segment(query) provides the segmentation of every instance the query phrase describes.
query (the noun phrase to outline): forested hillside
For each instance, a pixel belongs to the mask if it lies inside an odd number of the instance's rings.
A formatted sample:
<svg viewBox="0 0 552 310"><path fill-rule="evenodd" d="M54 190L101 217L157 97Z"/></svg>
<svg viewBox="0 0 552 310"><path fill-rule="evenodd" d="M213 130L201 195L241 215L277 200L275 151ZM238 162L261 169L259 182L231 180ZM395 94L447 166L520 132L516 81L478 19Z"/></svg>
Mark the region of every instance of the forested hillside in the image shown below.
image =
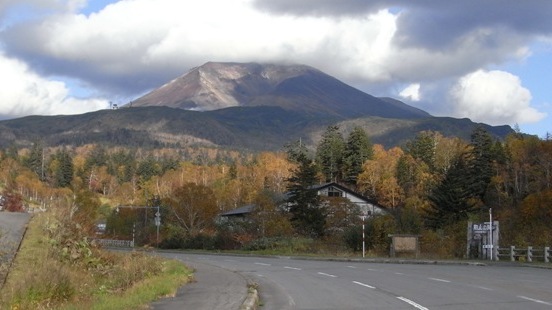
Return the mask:
<svg viewBox="0 0 552 310"><path fill-rule="evenodd" d="M376 201L388 210L388 215L370 219L368 229L369 249L375 253L386 253L389 233L421 233L425 251L436 255L462 257L465 252L465 236L466 220L483 221L488 218L488 209L492 208L501 223L501 244L538 246L552 244L552 148L552 140L517 134L510 134L505 141L496 140L480 126L473 131L469 142L428 131L422 132L403 147L386 148L372 142L363 130L357 127L345 134L336 126L329 126L314 151L310 151L300 142L288 145L285 152L242 153L212 148L193 148L149 149L110 147L92 144L76 147L46 147L38 142L30 148L7 148L0 152L0 187L6 208L13 211L23 210L44 211L62 207L71 207L74 215L87 224L92 236L96 222L107 221L109 235L119 238L130 238L129 223L142 221L139 237L142 244L155 244L153 211L117 210L116 206L161 206L160 246L168 247L221 248L267 248L272 242L300 235L322 243L347 245L352 249L357 249L360 223L356 212L338 200L328 200L320 210L321 221L316 234L306 233L300 221L292 220L297 216L277 207L303 176L311 175L310 183L338 182ZM228 227L216 220L219 213L250 204L257 206L251 220L239 227ZM314 174L305 173L303 169L312 169Z"/></svg>

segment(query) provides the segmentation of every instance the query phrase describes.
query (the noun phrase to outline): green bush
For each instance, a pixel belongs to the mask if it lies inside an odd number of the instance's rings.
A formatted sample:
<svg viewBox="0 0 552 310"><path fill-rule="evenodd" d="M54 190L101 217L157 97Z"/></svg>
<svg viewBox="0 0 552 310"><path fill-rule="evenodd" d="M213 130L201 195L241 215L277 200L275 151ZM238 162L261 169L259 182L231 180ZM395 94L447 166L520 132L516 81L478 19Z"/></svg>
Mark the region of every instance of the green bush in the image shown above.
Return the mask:
<svg viewBox="0 0 552 310"><path fill-rule="evenodd" d="M344 233L343 236L344 241L348 249L352 250L354 252L360 251L362 248L362 227L358 226L351 226L347 228L346 228Z"/></svg>

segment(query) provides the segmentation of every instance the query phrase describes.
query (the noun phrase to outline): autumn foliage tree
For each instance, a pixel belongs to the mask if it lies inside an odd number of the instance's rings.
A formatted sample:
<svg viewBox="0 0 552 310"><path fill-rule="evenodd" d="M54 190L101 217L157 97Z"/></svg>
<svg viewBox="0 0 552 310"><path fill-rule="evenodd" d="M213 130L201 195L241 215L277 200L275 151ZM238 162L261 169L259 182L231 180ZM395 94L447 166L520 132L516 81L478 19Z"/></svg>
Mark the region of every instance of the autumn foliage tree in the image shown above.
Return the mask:
<svg viewBox="0 0 552 310"><path fill-rule="evenodd" d="M175 190L171 197L167 198L164 202L168 205L169 209L167 217L171 224L179 226L188 234L192 235L204 232L208 229L214 228L214 219L218 212L212 190L205 186L192 183L187 183Z"/></svg>

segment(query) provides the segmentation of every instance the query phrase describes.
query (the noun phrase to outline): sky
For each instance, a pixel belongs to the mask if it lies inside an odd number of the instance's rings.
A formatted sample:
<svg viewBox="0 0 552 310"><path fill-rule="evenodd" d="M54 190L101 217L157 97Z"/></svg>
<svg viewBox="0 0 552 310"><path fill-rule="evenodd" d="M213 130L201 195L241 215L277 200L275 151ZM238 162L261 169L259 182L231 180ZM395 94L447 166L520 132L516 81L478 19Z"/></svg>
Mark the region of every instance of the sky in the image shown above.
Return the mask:
<svg viewBox="0 0 552 310"><path fill-rule="evenodd" d="M540 137L552 132L552 39L552 0L505 1L501 0L464 0L460 1L420 0L118 0L0 0L0 119L37 115L77 114L108 108L111 103L122 105L209 61L226 62L250 62L310 65L374 96L396 98L436 116L463 118L492 125L509 125Z"/></svg>

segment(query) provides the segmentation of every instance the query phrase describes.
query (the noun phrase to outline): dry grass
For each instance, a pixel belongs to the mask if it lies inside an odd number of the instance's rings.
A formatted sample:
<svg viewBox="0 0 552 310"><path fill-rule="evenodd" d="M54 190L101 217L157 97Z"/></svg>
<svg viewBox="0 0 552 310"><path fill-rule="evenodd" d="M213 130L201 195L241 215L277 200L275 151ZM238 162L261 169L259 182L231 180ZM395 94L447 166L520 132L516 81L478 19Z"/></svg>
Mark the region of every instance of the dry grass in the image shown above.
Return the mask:
<svg viewBox="0 0 552 310"><path fill-rule="evenodd" d="M70 221L63 212L39 215L33 218L21 247L0 297L0 309L124 309L137 308L158 298L176 292L177 288L187 282L191 275L191 271L179 262L166 260L143 253L114 253L105 251L95 247L78 231L79 227Z"/></svg>

